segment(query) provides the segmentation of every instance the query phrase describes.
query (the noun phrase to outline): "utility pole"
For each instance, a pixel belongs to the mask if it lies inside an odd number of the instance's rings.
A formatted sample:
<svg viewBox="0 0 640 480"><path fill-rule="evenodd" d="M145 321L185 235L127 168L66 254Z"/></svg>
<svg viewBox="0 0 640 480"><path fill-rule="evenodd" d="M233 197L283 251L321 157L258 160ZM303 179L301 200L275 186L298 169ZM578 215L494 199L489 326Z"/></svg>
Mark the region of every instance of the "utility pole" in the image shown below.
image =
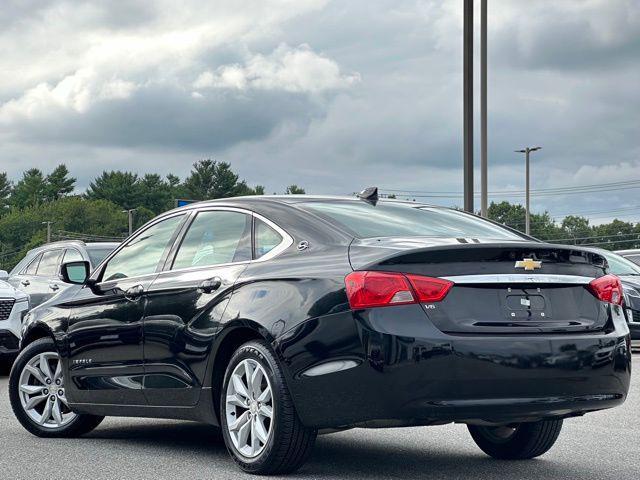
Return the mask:
<svg viewBox="0 0 640 480"><path fill-rule="evenodd" d="M526 148L519 150L514 151L517 153L525 153L525 184L526 182L525 191L526 198L525 203L525 233L530 236L530 153L541 149L543 147L526 147Z"/></svg>
<svg viewBox="0 0 640 480"><path fill-rule="evenodd" d="M474 8L473 0L464 0L463 27L463 158L464 211L473 213L474 209L473 152L473 6Z"/></svg>
<svg viewBox="0 0 640 480"><path fill-rule="evenodd" d="M127 213L128 215L128 235L131 236L133 232L133 213L138 209L133 209L123 210L123 213Z"/></svg>
<svg viewBox="0 0 640 480"><path fill-rule="evenodd" d="M51 243L51 224L54 222L50 221L45 221L47 222L42 222L42 224L47 226L47 238L46 242L49 243Z"/></svg>
<svg viewBox="0 0 640 480"><path fill-rule="evenodd" d="M480 112L481 122L481 216L486 218L488 215L488 160L487 156L488 152L487 123L487 0L481 0L481 31L480 38L481 72L480 79L481 87Z"/></svg>

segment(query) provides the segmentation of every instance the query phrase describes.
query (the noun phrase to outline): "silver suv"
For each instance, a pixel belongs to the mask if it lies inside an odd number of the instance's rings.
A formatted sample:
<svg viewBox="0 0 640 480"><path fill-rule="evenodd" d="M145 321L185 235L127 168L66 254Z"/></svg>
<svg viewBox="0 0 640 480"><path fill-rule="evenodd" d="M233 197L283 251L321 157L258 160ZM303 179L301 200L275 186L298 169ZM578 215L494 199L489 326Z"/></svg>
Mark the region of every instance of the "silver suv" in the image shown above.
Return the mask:
<svg viewBox="0 0 640 480"><path fill-rule="evenodd" d="M32 308L49 299L69 286L63 282L60 276L60 267L63 262L82 261L88 261L92 269L96 266L112 251L120 244L113 242L106 242L86 243L82 241L62 241L46 244L31 250L25 256L10 272L7 282L14 287L26 293L29 297L29 307Z"/></svg>

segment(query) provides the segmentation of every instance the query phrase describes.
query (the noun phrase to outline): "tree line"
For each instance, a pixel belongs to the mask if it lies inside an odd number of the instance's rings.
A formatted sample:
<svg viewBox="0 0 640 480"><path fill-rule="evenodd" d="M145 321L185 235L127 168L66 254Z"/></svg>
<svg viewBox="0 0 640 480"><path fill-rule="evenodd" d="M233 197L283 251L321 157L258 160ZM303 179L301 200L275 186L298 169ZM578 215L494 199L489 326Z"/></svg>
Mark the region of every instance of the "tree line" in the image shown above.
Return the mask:
<svg viewBox="0 0 640 480"><path fill-rule="evenodd" d="M260 185L251 187L234 172L228 163L205 159L195 163L189 174L183 179L171 174L164 176L154 173L148 173L141 176L135 173L120 170L104 171L91 182L83 194L75 194L77 178L72 177L65 164L60 164L47 174L36 168L27 169L14 184L5 172L0 172L0 268L10 269L29 249L46 242L46 222L51 222L53 235L51 240L68 239L81 239L89 241L120 240L126 237L128 230L126 210L134 209L134 226L138 227L155 216L174 207L176 199L202 200L245 195L263 195L266 189ZM289 194L304 194L306 190L296 185L289 185L283 192Z"/></svg>

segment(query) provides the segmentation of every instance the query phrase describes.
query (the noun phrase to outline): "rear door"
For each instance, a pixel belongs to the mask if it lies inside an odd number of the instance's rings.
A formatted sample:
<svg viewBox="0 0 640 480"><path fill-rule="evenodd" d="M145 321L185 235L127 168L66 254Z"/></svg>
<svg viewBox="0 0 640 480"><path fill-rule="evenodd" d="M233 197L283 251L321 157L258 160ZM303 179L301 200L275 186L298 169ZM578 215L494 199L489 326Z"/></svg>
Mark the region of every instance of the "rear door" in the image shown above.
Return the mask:
<svg viewBox="0 0 640 480"><path fill-rule="evenodd" d="M36 274L30 278L30 284L28 288L28 292L30 296L30 304L32 308L46 301L59 292L59 287L58 282L60 282L59 275L60 264L64 250L62 247L44 251L37 268Z"/></svg>
<svg viewBox="0 0 640 480"><path fill-rule="evenodd" d="M149 289L144 322L145 394L149 403L153 405L192 405L197 402L204 378L212 342L220 328L219 321L223 313L235 282L253 257L252 238L252 213L236 209L219 208L198 211L194 214L181 240L176 245L165 268L152 283Z"/></svg>
<svg viewBox="0 0 640 480"><path fill-rule="evenodd" d="M72 403L105 403L138 405L146 403L142 390L144 372L142 339L142 321L148 287L156 277L186 217L183 213L157 221L134 235L94 274L98 283L92 288L85 287L73 298L67 331L68 351L68 370L71 381L67 387L67 396Z"/></svg>

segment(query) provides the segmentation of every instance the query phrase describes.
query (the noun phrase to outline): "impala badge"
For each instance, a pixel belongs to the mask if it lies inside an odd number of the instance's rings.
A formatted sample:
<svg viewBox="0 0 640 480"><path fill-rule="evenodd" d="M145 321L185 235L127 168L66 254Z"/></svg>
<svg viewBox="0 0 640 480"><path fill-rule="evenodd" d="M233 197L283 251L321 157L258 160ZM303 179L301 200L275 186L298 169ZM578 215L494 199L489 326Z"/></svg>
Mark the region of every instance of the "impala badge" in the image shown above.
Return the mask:
<svg viewBox="0 0 640 480"><path fill-rule="evenodd" d="M537 261L531 258L526 258L518 262L517 260L515 263L515 268L522 268L526 271L532 271L536 269L538 269L542 267L542 263L541 261Z"/></svg>

